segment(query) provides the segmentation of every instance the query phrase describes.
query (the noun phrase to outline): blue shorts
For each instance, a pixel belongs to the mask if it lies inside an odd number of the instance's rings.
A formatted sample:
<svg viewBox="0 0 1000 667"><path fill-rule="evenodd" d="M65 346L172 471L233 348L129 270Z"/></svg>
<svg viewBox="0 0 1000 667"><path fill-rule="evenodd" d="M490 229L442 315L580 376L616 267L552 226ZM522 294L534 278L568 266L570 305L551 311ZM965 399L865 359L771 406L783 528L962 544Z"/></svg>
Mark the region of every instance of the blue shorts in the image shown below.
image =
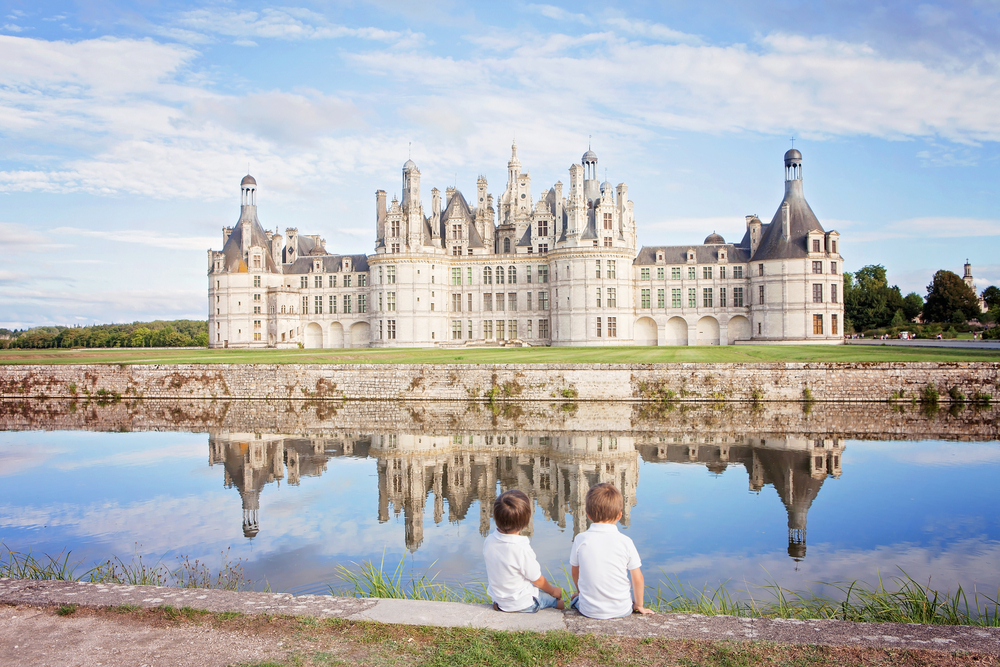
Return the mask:
<svg viewBox="0 0 1000 667"><path fill-rule="evenodd" d="M520 610L516 610L511 613L535 613L542 609L551 608L555 608L559 601L558 599L540 590L538 592L538 596L533 598L534 601L532 605L526 608Z"/></svg>
<svg viewBox="0 0 1000 667"><path fill-rule="evenodd" d="M575 610L583 615L579 608L580 595L578 595L572 599L570 603L569 608ZM618 617L612 617L615 618L625 618L631 616L634 612L634 610L630 610L629 612ZM604 620L610 620L609 618Z"/></svg>

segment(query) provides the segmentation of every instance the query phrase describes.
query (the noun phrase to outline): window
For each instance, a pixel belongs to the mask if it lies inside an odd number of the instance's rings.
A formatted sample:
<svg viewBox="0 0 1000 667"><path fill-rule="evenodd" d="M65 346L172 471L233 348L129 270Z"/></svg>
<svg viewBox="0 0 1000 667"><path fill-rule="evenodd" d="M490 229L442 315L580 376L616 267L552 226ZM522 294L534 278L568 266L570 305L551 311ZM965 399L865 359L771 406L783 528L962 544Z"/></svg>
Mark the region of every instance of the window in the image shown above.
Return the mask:
<svg viewBox="0 0 1000 667"><path fill-rule="evenodd" d="M607 317L607 333L608 337L617 337L616 322L616 317Z"/></svg>
<svg viewBox="0 0 1000 667"><path fill-rule="evenodd" d="M492 293L487 293L483 295L483 309L487 311L492 311L492 306L493 302L492 297Z"/></svg>
<svg viewBox="0 0 1000 667"><path fill-rule="evenodd" d="M505 253L509 253L510 251L511 244L510 243L510 238L504 238L503 241L503 252Z"/></svg>
<svg viewBox="0 0 1000 667"><path fill-rule="evenodd" d="M343 286L346 287L351 287L352 285L352 276L350 275L345 275L343 278Z"/></svg>
<svg viewBox="0 0 1000 667"><path fill-rule="evenodd" d="M607 288L607 307L611 308L616 307L616 288Z"/></svg>
<svg viewBox="0 0 1000 667"><path fill-rule="evenodd" d="M697 308L697 297L695 288L688 288L688 307L693 308Z"/></svg>
<svg viewBox="0 0 1000 667"><path fill-rule="evenodd" d="M761 263L758 266L758 275L763 277L764 273L764 265L765 264Z"/></svg>
<svg viewBox="0 0 1000 667"><path fill-rule="evenodd" d="M392 243L391 246L391 253L398 254L400 251L400 244L398 243Z"/></svg>
<svg viewBox="0 0 1000 667"><path fill-rule="evenodd" d="M386 310L391 311L396 311L396 292L387 292L386 295Z"/></svg>
<svg viewBox="0 0 1000 667"><path fill-rule="evenodd" d="M308 314L308 297L303 295L302 300L302 313L304 314Z"/></svg>
<svg viewBox="0 0 1000 667"><path fill-rule="evenodd" d="M258 274L253 277L253 286L258 289L261 285L261 278Z"/></svg>
<svg viewBox="0 0 1000 667"><path fill-rule="evenodd" d="M538 279L538 283L549 283L549 267L546 265L540 265L537 267Z"/></svg>
<svg viewBox="0 0 1000 667"><path fill-rule="evenodd" d="M823 314L813 314L813 335L823 335Z"/></svg>
<svg viewBox="0 0 1000 667"><path fill-rule="evenodd" d="M830 284L830 303L838 303L838 289L836 284Z"/></svg>
<svg viewBox="0 0 1000 667"><path fill-rule="evenodd" d="M681 280L681 267L671 267L671 279L676 280Z"/></svg>
<svg viewBox="0 0 1000 667"><path fill-rule="evenodd" d="M484 320L483 323L483 331L485 339L493 339L493 320Z"/></svg>
<svg viewBox="0 0 1000 667"><path fill-rule="evenodd" d="M470 341L473 337L473 329L472 320L468 320L467 323L467 337Z"/></svg>
<svg viewBox="0 0 1000 667"><path fill-rule="evenodd" d="M822 261L812 261L812 274L822 274Z"/></svg>
<svg viewBox="0 0 1000 667"><path fill-rule="evenodd" d="M538 247L538 253L541 254L546 254L548 251L548 244L539 244Z"/></svg>
<svg viewBox="0 0 1000 667"><path fill-rule="evenodd" d="M261 341L262 339L262 334L256 331L253 335L254 341ZM255 258L255 262L259 263L259 258Z"/></svg>
<svg viewBox="0 0 1000 667"><path fill-rule="evenodd" d="M703 266L703 279L713 279L713 267L709 266Z"/></svg>
<svg viewBox="0 0 1000 667"><path fill-rule="evenodd" d="M657 270L657 280L664 280L665 278L665 268L663 267L658 267Z"/></svg>
<svg viewBox="0 0 1000 667"><path fill-rule="evenodd" d="M743 279L743 266L733 266L733 279Z"/></svg>
<svg viewBox="0 0 1000 667"><path fill-rule="evenodd" d="M451 268L451 285L461 285L462 283L461 268Z"/></svg>
<svg viewBox="0 0 1000 667"><path fill-rule="evenodd" d="M692 280L696 279L696 267L688 267L688 273L687 277Z"/></svg>
<svg viewBox="0 0 1000 667"><path fill-rule="evenodd" d="M597 279L601 278L601 260L595 260L596 276Z"/></svg>
<svg viewBox="0 0 1000 667"><path fill-rule="evenodd" d="M328 287L332 288L336 288L337 286L337 278L335 274L330 274L332 275L329 275Z"/></svg>
<svg viewBox="0 0 1000 667"><path fill-rule="evenodd" d="M508 284L516 284L517 280L516 275L516 266L509 266L508 271L507 280Z"/></svg>
<svg viewBox="0 0 1000 667"><path fill-rule="evenodd" d="M314 296L314 312L317 314L322 314L323 310L323 296Z"/></svg>
<svg viewBox="0 0 1000 667"><path fill-rule="evenodd" d="M823 303L823 286L820 284L813 284L812 289L813 303Z"/></svg>
<svg viewBox="0 0 1000 667"><path fill-rule="evenodd" d="M467 294L467 309L470 313L473 309L473 296L471 293Z"/></svg>
<svg viewBox="0 0 1000 667"><path fill-rule="evenodd" d="M261 307L259 306L254 306L253 310L254 314L261 314Z"/></svg>
<svg viewBox="0 0 1000 667"><path fill-rule="evenodd" d="M597 289L596 287L596 306L601 308L602 304L602 288L598 287Z"/></svg>
<svg viewBox="0 0 1000 667"><path fill-rule="evenodd" d="M813 239L812 242L812 252L819 252L821 251L821 247L820 240L818 239Z"/></svg>
<svg viewBox="0 0 1000 667"><path fill-rule="evenodd" d="M733 307L744 307L744 302L743 287L733 287Z"/></svg>
<svg viewBox="0 0 1000 667"><path fill-rule="evenodd" d="M603 213L603 230L613 230L612 214L610 213Z"/></svg>
<svg viewBox="0 0 1000 667"><path fill-rule="evenodd" d="M830 267L830 273L835 275L837 272L837 262L831 262Z"/></svg>
<svg viewBox="0 0 1000 667"><path fill-rule="evenodd" d="M604 247L613 247L613 241L611 237L604 237Z"/></svg>
<svg viewBox="0 0 1000 667"><path fill-rule="evenodd" d="M538 223L538 231L537 235L540 237L548 237L548 220L539 220Z"/></svg>
<svg viewBox="0 0 1000 667"><path fill-rule="evenodd" d="M726 268L725 266L721 266L720 268L719 266L719 278L721 279L725 279L726 277Z"/></svg>
<svg viewBox="0 0 1000 667"><path fill-rule="evenodd" d="M386 269L387 284L396 284L396 266L388 266Z"/></svg>
<svg viewBox="0 0 1000 667"><path fill-rule="evenodd" d="M359 287L363 287L367 286L367 275L365 274L362 274L358 275L358 285Z"/></svg>
<svg viewBox="0 0 1000 667"><path fill-rule="evenodd" d="M681 288L671 288L671 295L672 299L671 304L673 308L680 308L682 304L681 303Z"/></svg>
<svg viewBox="0 0 1000 667"><path fill-rule="evenodd" d="M650 269L648 268L641 268L640 271L640 279L643 280L650 280Z"/></svg>
<svg viewBox="0 0 1000 667"><path fill-rule="evenodd" d="M650 308L650 294L651 290L647 288L643 288L641 291L641 308Z"/></svg>
<svg viewBox="0 0 1000 667"><path fill-rule="evenodd" d="M462 295L459 293L453 293L451 296L451 312L461 312L462 308Z"/></svg>
<svg viewBox="0 0 1000 667"><path fill-rule="evenodd" d="M835 240L831 241L831 252L834 254L838 253L837 252L837 242L838 241Z"/></svg>
<svg viewBox="0 0 1000 667"><path fill-rule="evenodd" d="M540 310L549 310L549 295L547 291L538 292L538 306Z"/></svg>
<svg viewBox="0 0 1000 667"><path fill-rule="evenodd" d="M343 296L343 313L352 313L352 296L349 294Z"/></svg>
<svg viewBox="0 0 1000 667"><path fill-rule="evenodd" d="M508 320L508 337L512 339L517 338L517 320Z"/></svg>
<svg viewBox="0 0 1000 667"><path fill-rule="evenodd" d="M596 321L596 337L602 337L602 318L597 316Z"/></svg>
<svg viewBox="0 0 1000 667"><path fill-rule="evenodd" d="M497 340L505 340L505 321L501 320L496 320L496 334Z"/></svg>
<svg viewBox="0 0 1000 667"><path fill-rule="evenodd" d="M396 338L396 320L387 320L386 325L386 335L387 339L392 340Z"/></svg>
<svg viewBox="0 0 1000 667"><path fill-rule="evenodd" d="M256 329L260 329L261 327L261 320L254 320L254 328Z"/></svg>
<svg viewBox="0 0 1000 667"><path fill-rule="evenodd" d="M616 260L607 260L607 278L612 279L616 278Z"/></svg>
<svg viewBox="0 0 1000 667"><path fill-rule="evenodd" d="M513 293L508 293L508 311L517 311L517 294L512 292Z"/></svg>
<svg viewBox="0 0 1000 667"><path fill-rule="evenodd" d="M383 310L383 297L384 293L380 292L378 295L378 309L379 311ZM433 309L433 303L432 305L432 311Z"/></svg>
<svg viewBox="0 0 1000 667"><path fill-rule="evenodd" d="M765 293L764 286L760 284L759 289L759 295L758 303L760 304L764 304L765 300Z"/></svg>
<svg viewBox="0 0 1000 667"><path fill-rule="evenodd" d="M660 288L662 289L658 289L657 296L657 307L663 309L661 308L665 308L665 289Z"/></svg>
<svg viewBox="0 0 1000 667"><path fill-rule="evenodd" d="M719 290L719 306L725 308L727 305L727 291L725 287L721 287Z"/></svg>
<svg viewBox="0 0 1000 667"><path fill-rule="evenodd" d="M538 322L538 336L541 338L549 338L549 319L539 319Z"/></svg>
<svg viewBox="0 0 1000 667"><path fill-rule="evenodd" d="M300 279L300 288L308 288L308 277L306 276L301 276Z"/></svg>
<svg viewBox="0 0 1000 667"><path fill-rule="evenodd" d="M713 307L713 288L703 288L703 307L710 308L708 307Z"/></svg>
<svg viewBox="0 0 1000 667"><path fill-rule="evenodd" d="M527 303L526 306L526 310L531 311L532 309L532 292L527 292L526 295L526 299Z"/></svg>
<svg viewBox="0 0 1000 667"><path fill-rule="evenodd" d="M322 288L323 286L323 279L321 275L318 275L314 276L314 287L317 288Z"/></svg>
<svg viewBox="0 0 1000 667"><path fill-rule="evenodd" d="M458 340L462 339L462 320L452 320L452 340Z"/></svg>
<svg viewBox="0 0 1000 667"><path fill-rule="evenodd" d="M462 227L461 223L454 223L451 227L452 234L451 237L454 240L462 240Z"/></svg>
<svg viewBox="0 0 1000 667"><path fill-rule="evenodd" d="M505 304L505 297L504 293L497 293L495 299L495 306L497 311L503 311Z"/></svg>
<svg viewBox="0 0 1000 667"><path fill-rule="evenodd" d="M486 266L483 270L483 284L492 284L492 267Z"/></svg>
<svg viewBox="0 0 1000 667"><path fill-rule="evenodd" d="M261 267L261 257L258 255L254 255L253 260L253 268L258 269L262 268Z"/></svg>
<svg viewBox="0 0 1000 667"><path fill-rule="evenodd" d="M357 296L358 310L359 313L367 313L367 295L364 294L360 294Z"/></svg>
<svg viewBox="0 0 1000 667"><path fill-rule="evenodd" d="M838 314L831 314L831 335L838 335Z"/></svg>
<svg viewBox="0 0 1000 667"><path fill-rule="evenodd" d="M532 273L531 266L529 265L525 267L526 271L526 283L530 284L532 281Z"/></svg>
<svg viewBox="0 0 1000 667"><path fill-rule="evenodd" d="M495 274L496 284L504 284L504 271L503 267L499 266L496 269Z"/></svg>
<svg viewBox="0 0 1000 667"><path fill-rule="evenodd" d="M527 319L527 328L526 337L528 338L532 338L533 336L533 321L529 319L528 321Z"/></svg>
<svg viewBox="0 0 1000 667"><path fill-rule="evenodd" d="M400 220L392 220L390 223L390 237L400 237Z"/></svg>

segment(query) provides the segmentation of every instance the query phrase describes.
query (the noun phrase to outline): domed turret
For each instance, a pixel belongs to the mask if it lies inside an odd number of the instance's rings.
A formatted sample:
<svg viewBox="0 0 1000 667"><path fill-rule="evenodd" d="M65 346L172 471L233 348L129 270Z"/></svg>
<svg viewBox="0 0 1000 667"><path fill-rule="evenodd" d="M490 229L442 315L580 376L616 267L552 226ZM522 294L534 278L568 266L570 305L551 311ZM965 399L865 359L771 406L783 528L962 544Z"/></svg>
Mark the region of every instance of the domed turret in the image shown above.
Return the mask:
<svg viewBox="0 0 1000 667"><path fill-rule="evenodd" d="M596 163L598 159L596 154L590 148L583 154L582 159L582 164L586 165L590 163Z"/></svg>
<svg viewBox="0 0 1000 667"><path fill-rule="evenodd" d="M793 181L802 181L802 154L796 149L792 148L785 153L784 157L784 161L786 172L786 182Z"/></svg>
<svg viewBox="0 0 1000 667"><path fill-rule="evenodd" d="M417 168L417 165L411 160L413 159L409 159L404 163L403 168L404 171Z"/></svg>
<svg viewBox="0 0 1000 667"><path fill-rule="evenodd" d="M704 245L724 245L725 241L723 237L714 232L707 237L706 237L704 241Z"/></svg>
<svg viewBox="0 0 1000 667"><path fill-rule="evenodd" d="M802 154L796 149L792 148L785 153L784 158L786 162L793 160L802 160Z"/></svg>
<svg viewBox="0 0 1000 667"><path fill-rule="evenodd" d="M251 175L247 174L241 181L241 197L243 206L256 206L256 181Z"/></svg>
<svg viewBox="0 0 1000 667"><path fill-rule="evenodd" d="M256 185L256 181L249 173L241 180L241 186L250 185Z"/></svg>

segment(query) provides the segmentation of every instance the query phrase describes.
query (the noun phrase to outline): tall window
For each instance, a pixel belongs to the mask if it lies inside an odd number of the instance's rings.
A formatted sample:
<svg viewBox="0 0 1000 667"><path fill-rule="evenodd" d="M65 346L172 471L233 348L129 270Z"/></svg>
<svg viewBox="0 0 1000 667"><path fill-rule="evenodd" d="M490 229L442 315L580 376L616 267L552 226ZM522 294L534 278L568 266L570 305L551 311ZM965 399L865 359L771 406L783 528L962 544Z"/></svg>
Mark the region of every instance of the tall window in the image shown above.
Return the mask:
<svg viewBox="0 0 1000 667"><path fill-rule="evenodd" d="M453 252L453 256L461 256L462 254L462 248L463 247L455 245L457 246L453 246L452 250Z"/></svg>
<svg viewBox="0 0 1000 667"><path fill-rule="evenodd" d="M538 336L541 338L549 338L549 319L539 319L538 322Z"/></svg>
<svg viewBox="0 0 1000 667"><path fill-rule="evenodd" d="M830 294L831 298L830 299L831 303L838 303L838 289L836 284L830 284Z"/></svg>
<svg viewBox="0 0 1000 667"><path fill-rule="evenodd" d="M665 308L665 289L660 288L662 289L658 289L657 296L658 299L657 304L657 308Z"/></svg>
<svg viewBox="0 0 1000 667"><path fill-rule="evenodd" d="M603 230L613 230L612 214L610 213L603 213Z"/></svg>
<svg viewBox="0 0 1000 667"><path fill-rule="evenodd" d="M547 253L549 249L548 244L539 244L538 247L538 253L541 254L545 254Z"/></svg>
<svg viewBox="0 0 1000 667"><path fill-rule="evenodd" d="M470 313L473 309L473 296L471 293L467 294L467 309Z"/></svg>
<svg viewBox="0 0 1000 667"><path fill-rule="evenodd" d="M607 307L611 308L616 307L616 288L607 288Z"/></svg>
<svg viewBox="0 0 1000 667"><path fill-rule="evenodd" d="M549 267L546 265L540 265L537 267L538 279L538 283L549 283Z"/></svg>
<svg viewBox="0 0 1000 667"><path fill-rule="evenodd" d="M400 220L392 220L390 223L390 237L400 237Z"/></svg>
<svg viewBox="0 0 1000 667"><path fill-rule="evenodd" d="M596 337L602 337L602 318L597 316L596 321Z"/></svg>
<svg viewBox="0 0 1000 667"><path fill-rule="evenodd" d="M510 311L517 311L517 294L513 292L508 293L508 308L506 308Z"/></svg>
<svg viewBox="0 0 1000 667"><path fill-rule="evenodd" d="M688 273L687 275L688 279L692 280L696 279L696 267L691 266L693 267L688 267Z"/></svg>
<svg viewBox="0 0 1000 667"><path fill-rule="evenodd" d="M681 292L681 288L671 288L671 306L674 308L680 308L682 304Z"/></svg>
<svg viewBox="0 0 1000 667"><path fill-rule="evenodd" d="M532 269L531 265L529 265L525 267L526 279L526 283L530 284L532 281Z"/></svg>
<svg viewBox="0 0 1000 667"><path fill-rule="evenodd" d="M681 267L671 267L671 280L681 280Z"/></svg>
<svg viewBox="0 0 1000 667"><path fill-rule="evenodd" d="M531 311L532 309L532 292L527 292L526 295L526 310Z"/></svg>
<svg viewBox="0 0 1000 667"><path fill-rule="evenodd" d="M838 314L831 314L831 335L838 335Z"/></svg>
<svg viewBox="0 0 1000 667"><path fill-rule="evenodd" d="M657 270L657 280L664 280L665 278L665 268L663 267L658 267Z"/></svg>
<svg viewBox="0 0 1000 667"><path fill-rule="evenodd" d="M451 308L452 312L461 312L462 308L462 295L459 293L453 293L451 296Z"/></svg>
<svg viewBox="0 0 1000 667"><path fill-rule="evenodd" d="M253 277L253 286L258 289L261 285L261 278L258 274Z"/></svg>
<svg viewBox="0 0 1000 667"><path fill-rule="evenodd" d="M386 311L396 311L396 292L388 292L386 295Z"/></svg>
<svg viewBox="0 0 1000 667"><path fill-rule="evenodd" d="M815 252L819 252L821 251L821 247L820 240L818 239L813 239L812 242L812 251Z"/></svg>
<svg viewBox="0 0 1000 667"><path fill-rule="evenodd" d="M367 295L363 294L359 294L357 297L358 305L358 313L367 313Z"/></svg>
<svg viewBox="0 0 1000 667"><path fill-rule="evenodd" d="M323 286L323 278L321 275L318 275L314 276L314 287L317 288L322 288Z"/></svg>
<svg viewBox="0 0 1000 667"><path fill-rule="evenodd" d="M306 276L301 276L300 279L300 288L308 288L308 277Z"/></svg>
<svg viewBox="0 0 1000 667"><path fill-rule="evenodd" d="M727 307L727 290L724 286L719 289L719 307Z"/></svg>
<svg viewBox="0 0 1000 667"><path fill-rule="evenodd" d="M538 223L538 231L537 235L540 237L548 237L548 220L540 220Z"/></svg>
<svg viewBox="0 0 1000 667"><path fill-rule="evenodd" d="M509 253L511 247L510 238L504 238L503 241L503 252L505 253Z"/></svg>
<svg viewBox="0 0 1000 667"><path fill-rule="evenodd" d="M302 313L304 314L308 314L308 297L303 295L302 300Z"/></svg>
<svg viewBox="0 0 1000 667"><path fill-rule="evenodd" d="M837 262L831 262L830 267L830 273L832 274L836 274L837 272Z"/></svg>
<svg viewBox="0 0 1000 667"><path fill-rule="evenodd" d="M334 315L337 311L337 295L329 295L329 312Z"/></svg>
<svg viewBox="0 0 1000 667"><path fill-rule="evenodd" d="M323 296L314 296L314 312L317 314L322 314L323 310Z"/></svg>
<svg viewBox="0 0 1000 667"><path fill-rule="evenodd" d="M451 268L451 285L461 285L462 283L461 268Z"/></svg>
<svg viewBox="0 0 1000 667"><path fill-rule="evenodd" d="M538 306L540 310L549 310L549 293L546 291L538 292Z"/></svg>
<svg viewBox="0 0 1000 667"><path fill-rule="evenodd" d="M462 239L462 227L461 223L453 223L451 227L452 233L451 239L458 240Z"/></svg>
<svg viewBox="0 0 1000 667"><path fill-rule="evenodd" d="M329 277L328 287L332 288L336 288L337 286L337 278L335 274L330 274Z"/></svg>
<svg viewBox="0 0 1000 667"><path fill-rule="evenodd" d="M709 266L703 266L703 279L713 279L713 267Z"/></svg>
<svg viewBox="0 0 1000 667"><path fill-rule="evenodd" d="M393 266L387 266L386 270L387 284L396 284L396 268L393 264Z"/></svg>
<svg viewBox="0 0 1000 667"><path fill-rule="evenodd" d="M497 340L505 340L505 320L496 320L496 332Z"/></svg>
<svg viewBox="0 0 1000 667"><path fill-rule="evenodd" d="M725 279L726 277L726 267L724 266L720 266L719 269L719 278L721 279Z"/></svg>
<svg viewBox="0 0 1000 667"><path fill-rule="evenodd" d="M613 247L613 241L611 237L604 237L604 247Z"/></svg>
<svg viewBox="0 0 1000 667"><path fill-rule="evenodd" d="M812 293L814 303L823 303L823 286L820 284L813 284L812 289L813 295Z"/></svg>
<svg viewBox="0 0 1000 667"><path fill-rule="evenodd" d="M501 265L496 268L495 274L496 284L504 284L504 269Z"/></svg>
<svg viewBox="0 0 1000 667"><path fill-rule="evenodd" d="M516 275L516 266L509 266L507 275L508 281L507 279L508 284L516 284L517 280Z"/></svg>
<svg viewBox="0 0 1000 667"><path fill-rule="evenodd" d="M764 304L765 302L765 290L763 285L759 285L759 295L758 303L760 304Z"/></svg>
<svg viewBox="0 0 1000 667"><path fill-rule="evenodd" d="M596 272L595 277L597 278L601 278L601 260L597 259L599 260L595 260L595 266Z"/></svg>
<svg viewBox="0 0 1000 667"><path fill-rule="evenodd" d="M758 266L758 275L763 277L764 273L764 265L765 264L761 263Z"/></svg>
<svg viewBox="0 0 1000 667"><path fill-rule="evenodd" d="M462 320L452 320L452 339L454 340L458 339L458 340L462 339Z"/></svg>
<svg viewBox="0 0 1000 667"><path fill-rule="evenodd" d="M640 268L640 280L650 280L651 273L649 268Z"/></svg>
<svg viewBox="0 0 1000 667"><path fill-rule="evenodd" d="M743 287L733 287L733 307L744 307L744 300Z"/></svg>
<svg viewBox="0 0 1000 667"><path fill-rule="evenodd" d="M602 288L598 287L597 289L596 287L596 306L601 308L602 304Z"/></svg>
<svg viewBox="0 0 1000 667"><path fill-rule="evenodd" d="M367 286L367 274L361 274L359 275L358 276L358 285L359 287L363 287Z"/></svg>
<svg viewBox="0 0 1000 667"><path fill-rule="evenodd" d="M493 339L493 320L484 320L483 323L483 331L485 339Z"/></svg>
<svg viewBox="0 0 1000 667"><path fill-rule="evenodd" d="M483 294L483 309L487 311L492 311L493 307L493 302L492 293Z"/></svg>
<svg viewBox="0 0 1000 667"><path fill-rule="evenodd" d="M345 275L343 278L343 286L346 287L351 287L352 285L352 276L350 275Z"/></svg>
<svg viewBox="0 0 1000 667"><path fill-rule="evenodd" d="M607 317L607 333L608 337L617 337L616 317Z"/></svg>
<svg viewBox="0 0 1000 667"><path fill-rule="evenodd" d="M483 270L483 284L492 284L492 267L486 266Z"/></svg>
<svg viewBox="0 0 1000 667"><path fill-rule="evenodd" d="M517 320L508 320L508 338L514 339L518 337Z"/></svg>
<svg viewBox="0 0 1000 667"><path fill-rule="evenodd" d="M823 335L823 314L813 314L813 334L818 335Z"/></svg>
<svg viewBox="0 0 1000 667"><path fill-rule="evenodd" d="M713 306L713 288L703 288L703 307L709 308Z"/></svg>
<svg viewBox="0 0 1000 667"><path fill-rule="evenodd" d="M822 261L812 261L812 274L822 274Z"/></svg>
<svg viewBox="0 0 1000 667"><path fill-rule="evenodd" d="M743 279L743 266L733 266L733 279Z"/></svg>
<svg viewBox="0 0 1000 667"><path fill-rule="evenodd" d="M505 293L497 293L495 299L495 307L497 311L503 311L505 306Z"/></svg>
<svg viewBox="0 0 1000 667"><path fill-rule="evenodd" d="M400 244L398 243L392 243L391 246L391 253L396 254L400 253Z"/></svg>
<svg viewBox="0 0 1000 667"><path fill-rule="evenodd" d="M697 297L695 288L688 288L688 307L693 308L697 308Z"/></svg>
<svg viewBox="0 0 1000 667"><path fill-rule="evenodd" d="M343 305L344 313L350 313L353 311L352 302L352 295L348 294L343 296Z"/></svg>
<svg viewBox="0 0 1000 667"><path fill-rule="evenodd" d="M641 291L641 308L651 308L651 301L650 296L651 290L647 288L643 288Z"/></svg>
<svg viewBox="0 0 1000 667"><path fill-rule="evenodd" d="M387 339L394 340L396 337L396 320L387 320L387 325L386 329L387 333Z"/></svg>
<svg viewBox="0 0 1000 667"><path fill-rule="evenodd" d="M616 260L607 260L607 278L612 279L616 278Z"/></svg>

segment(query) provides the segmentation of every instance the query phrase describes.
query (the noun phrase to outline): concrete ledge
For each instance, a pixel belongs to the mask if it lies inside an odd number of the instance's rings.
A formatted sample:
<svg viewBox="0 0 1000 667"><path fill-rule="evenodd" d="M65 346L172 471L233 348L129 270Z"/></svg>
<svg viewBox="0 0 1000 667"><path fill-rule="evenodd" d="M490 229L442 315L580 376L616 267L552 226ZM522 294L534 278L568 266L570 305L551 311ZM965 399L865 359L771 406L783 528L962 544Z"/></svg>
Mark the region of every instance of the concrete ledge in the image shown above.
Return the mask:
<svg viewBox="0 0 1000 667"><path fill-rule="evenodd" d="M535 614L506 614L482 605L445 602L346 598L318 595L297 596L279 594L157 587L96 584L77 582L0 579L0 604L40 606L75 604L85 607L109 607L127 605L150 608L166 605L210 611L330 618L408 625L477 628L510 631L524 630L535 631L565 630L580 634L710 640L761 641L795 644L818 644L875 648L926 649L1000 655L1000 628L878 623L857 623L823 620L756 619L692 614L660 614L602 621L585 618L573 611L544 610Z"/></svg>

